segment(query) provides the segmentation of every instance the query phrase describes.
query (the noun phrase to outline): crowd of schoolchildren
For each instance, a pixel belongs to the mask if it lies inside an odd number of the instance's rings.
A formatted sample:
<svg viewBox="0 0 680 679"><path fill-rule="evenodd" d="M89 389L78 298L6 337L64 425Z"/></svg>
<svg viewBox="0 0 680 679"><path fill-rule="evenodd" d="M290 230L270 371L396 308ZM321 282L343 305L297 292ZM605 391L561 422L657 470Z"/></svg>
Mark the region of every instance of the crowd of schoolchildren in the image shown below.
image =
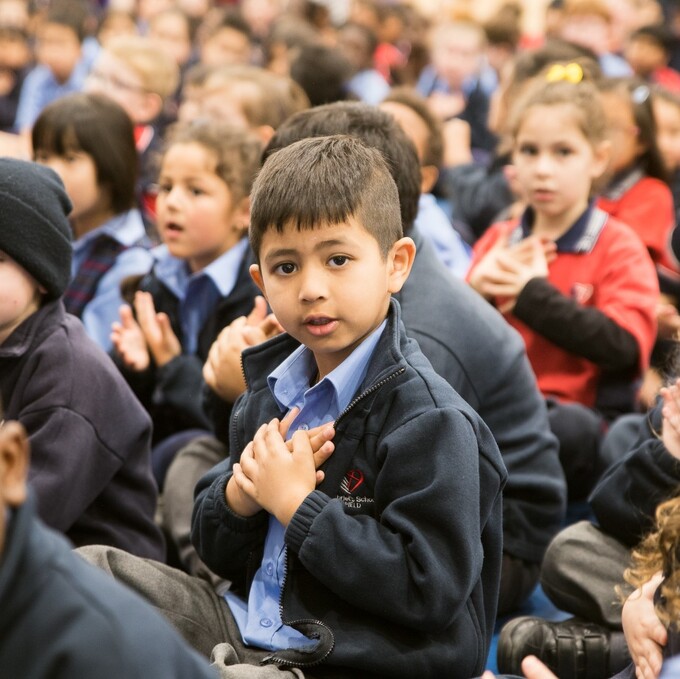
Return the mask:
<svg viewBox="0 0 680 679"><path fill-rule="evenodd" d="M680 667L680 3L651 0L556 0L546 3L544 35L525 33L520 2L504 2L482 22L454 2L442 2L434 14L418 2L287 0L108 0L0 0L0 677L26 679L110 677L181 678L486 677L492 671L535 679L677 679ZM560 621L530 615L533 601L547 599L561 612Z"/></svg>

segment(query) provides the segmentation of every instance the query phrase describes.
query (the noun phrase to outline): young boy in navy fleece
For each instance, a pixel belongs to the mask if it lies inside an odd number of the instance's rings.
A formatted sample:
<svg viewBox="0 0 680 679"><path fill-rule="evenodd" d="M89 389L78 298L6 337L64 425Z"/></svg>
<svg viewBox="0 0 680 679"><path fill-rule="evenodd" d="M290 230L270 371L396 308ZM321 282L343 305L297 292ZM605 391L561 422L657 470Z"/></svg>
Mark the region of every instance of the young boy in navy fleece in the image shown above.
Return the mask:
<svg viewBox="0 0 680 679"><path fill-rule="evenodd" d="M187 639L206 654L222 642L212 655L225 677L296 678L397 676L424 679L477 677L485 665L496 613L502 549L501 493L506 474L496 443L481 419L434 370L403 328L398 303L390 300L407 278L416 252L412 239L403 237L397 187L380 152L347 135L302 140L274 153L265 163L253 189L250 239L258 263L250 271L286 332L243 353L247 390L234 406L231 424L231 457L211 470L197 485L192 538L200 557L217 574L232 581L230 590L220 596L203 580L110 548L80 550L85 557L142 592L176 624Z"/></svg>

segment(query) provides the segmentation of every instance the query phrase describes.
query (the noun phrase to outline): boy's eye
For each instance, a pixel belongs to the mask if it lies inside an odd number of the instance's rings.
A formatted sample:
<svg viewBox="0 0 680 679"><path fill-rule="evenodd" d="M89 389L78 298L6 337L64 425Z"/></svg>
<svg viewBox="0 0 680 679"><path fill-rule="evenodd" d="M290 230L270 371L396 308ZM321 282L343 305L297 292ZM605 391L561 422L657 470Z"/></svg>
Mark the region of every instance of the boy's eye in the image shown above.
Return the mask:
<svg viewBox="0 0 680 679"><path fill-rule="evenodd" d="M341 255L337 255L330 258L329 263L334 267L341 267L345 265L349 260L348 256Z"/></svg>
<svg viewBox="0 0 680 679"><path fill-rule="evenodd" d="M274 267L274 272L279 273L285 275L293 274L296 268L294 264L290 262L285 262L280 264L279 264Z"/></svg>
<svg viewBox="0 0 680 679"><path fill-rule="evenodd" d="M572 149L568 147L561 147L557 149L557 155L565 157L571 155L572 151Z"/></svg>
<svg viewBox="0 0 680 679"><path fill-rule="evenodd" d="M190 189L190 193L194 196L199 196L204 195L205 191L203 189L196 187L191 187Z"/></svg>
<svg viewBox="0 0 680 679"><path fill-rule="evenodd" d="M172 189L172 185L166 182L162 182L158 184L158 194L160 194L169 193Z"/></svg>
<svg viewBox="0 0 680 679"><path fill-rule="evenodd" d="M537 154L537 147L532 144L522 144L519 148L519 153L523 155L533 156Z"/></svg>

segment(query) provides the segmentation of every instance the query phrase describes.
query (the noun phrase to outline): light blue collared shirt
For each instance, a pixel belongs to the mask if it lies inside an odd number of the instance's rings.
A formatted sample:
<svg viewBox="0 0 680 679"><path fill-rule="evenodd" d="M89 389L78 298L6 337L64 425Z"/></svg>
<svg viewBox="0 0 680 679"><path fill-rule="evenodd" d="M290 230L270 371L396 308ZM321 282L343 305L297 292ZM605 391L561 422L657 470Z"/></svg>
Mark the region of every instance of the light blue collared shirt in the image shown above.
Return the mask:
<svg viewBox="0 0 680 679"><path fill-rule="evenodd" d="M171 256L164 244L152 250L156 261L154 270L158 278L179 300L179 315L183 338L182 343L183 353L193 355L197 353L199 333L219 300L228 296L235 287L242 260L248 247L248 240L244 237L234 246L203 269L195 273L191 273L185 260Z"/></svg>
<svg viewBox="0 0 680 679"><path fill-rule="evenodd" d="M307 430L336 419L349 404L365 377L371 357L384 330L386 320L354 350L341 364L314 386L310 387L318 369L311 350L304 346L299 347L268 376L268 385L278 405L287 411L297 406L301 410L289 429L289 437L298 429ZM286 560L285 527L271 514L262 562L254 578L247 602L233 592L226 592L225 598L236 621L245 644L272 651L287 649L311 647L317 643L282 622L279 605L285 574Z"/></svg>
<svg viewBox="0 0 680 679"><path fill-rule="evenodd" d="M434 246L438 257L455 277L465 278L471 259L471 250L454 228L445 213L437 203L436 198L431 194L421 194L415 224L418 229Z"/></svg>
<svg viewBox="0 0 680 679"><path fill-rule="evenodd" d="M119 320L119 308L124 302L121 295L120 286L124 279L131 276L143 275L150 271L153 264L153 258L149 250L142 245L134 245L145 239L146 234L140 211L133 209L115 217L73 242L72 278L90 255L96 239L102 234L106 234L121 244L128 247L118 255L114 264L99 280L94 298L84 307L81 319L89 336L107 352L113 347L110 338L112 322Z"/></svg>

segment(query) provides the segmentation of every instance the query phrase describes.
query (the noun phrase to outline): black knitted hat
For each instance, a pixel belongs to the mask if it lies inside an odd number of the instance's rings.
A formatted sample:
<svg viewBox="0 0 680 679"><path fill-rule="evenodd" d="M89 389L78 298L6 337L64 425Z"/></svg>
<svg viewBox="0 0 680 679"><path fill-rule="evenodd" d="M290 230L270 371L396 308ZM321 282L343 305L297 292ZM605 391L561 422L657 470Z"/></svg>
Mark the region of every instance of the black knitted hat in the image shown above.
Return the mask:
<svg viewBox="0 0 680 679"><path fill-rule="evenodd" d="M0 158L0 249L17 262L47 290L47 298L56 298L62 295L71 278L72 234L67 217L72 207L59 176L49 168L34 163L7 158Z"/></svg>

